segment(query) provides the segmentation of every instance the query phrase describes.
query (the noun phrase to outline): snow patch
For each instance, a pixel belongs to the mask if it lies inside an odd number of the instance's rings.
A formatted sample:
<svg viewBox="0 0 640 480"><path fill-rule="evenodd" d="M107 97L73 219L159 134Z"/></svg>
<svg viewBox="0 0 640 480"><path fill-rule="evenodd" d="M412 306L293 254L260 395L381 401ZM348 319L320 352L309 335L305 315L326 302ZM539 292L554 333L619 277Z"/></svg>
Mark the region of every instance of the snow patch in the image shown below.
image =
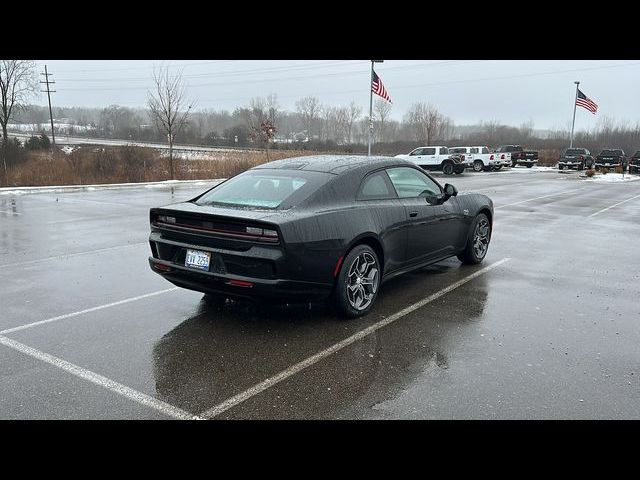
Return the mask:
<svg viewBox="0 0 640 480"><path fill-rule="evenodd" d="M592 182L599 182L612 183L625 182L636 181L640 180L640 175L635 175L615 173L609 173L605 174L597 174L592 177L586 177L585 180Z"/></svg>

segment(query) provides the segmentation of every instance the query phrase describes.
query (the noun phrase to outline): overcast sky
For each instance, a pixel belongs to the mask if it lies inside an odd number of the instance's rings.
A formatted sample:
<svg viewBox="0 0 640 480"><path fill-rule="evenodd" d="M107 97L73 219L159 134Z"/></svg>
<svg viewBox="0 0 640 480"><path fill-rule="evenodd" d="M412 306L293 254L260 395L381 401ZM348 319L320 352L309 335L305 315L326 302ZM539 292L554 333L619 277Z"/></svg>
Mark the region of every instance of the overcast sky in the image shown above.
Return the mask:
<svg viewBox="0 0 640 480"><path fill-rule="evenodd" d="M640 61L610 60L517 60L386 60L381 64L376 64L376 70L393 100L392 117L399 121L410 105L418 101L431 103L458 125L475 124L489 119L516 126L532 119L536 128L570 128L575 92L574 80L580 80L580 90L600 106L596 116L579 107L576 116L576 130L591 129L602 116L614 117L617 121L635 123L640 120ZM193 60L171 61L149 60L47 60L38 62L41 72L46 64L56 83L51 103L56 106L81 106L102 107L112 104L134 107L145 107L147 90L151 88L153 68L167 63L174 72L182 70L189 96L196 100L197 108L229 109L248 104L251 97L276 93L283 109L295 110L295 100L308 95L317 96L322 103L337 106L346 105L354 99L368 114L370 75L370 62L366 60ZM46 95L42 94L35 103L46 105Z"/></svg>

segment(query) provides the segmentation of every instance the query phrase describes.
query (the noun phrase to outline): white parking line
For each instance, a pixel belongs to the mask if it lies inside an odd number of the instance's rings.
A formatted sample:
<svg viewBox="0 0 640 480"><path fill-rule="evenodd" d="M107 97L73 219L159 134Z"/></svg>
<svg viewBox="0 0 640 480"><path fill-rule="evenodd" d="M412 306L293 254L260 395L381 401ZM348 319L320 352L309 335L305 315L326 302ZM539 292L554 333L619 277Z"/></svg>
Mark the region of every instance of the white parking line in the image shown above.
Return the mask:
<svg viewBox="0 0 640 480"><path fill-rule="evenodd" d="M555 193L528 199L517 202L499 206L494 208L494 210L506 207L520 204L531 201L545 198L574 192L580 190L582 190L582 188L577 188L579 189L574 189Z"/></svg>
<svg viewBox="0 0 640 480"><path fill-rule="evenodd" d="M184 420L193 420L201 418L153 397L137 391L103 376L56 357L6 337L0 335L0 344L4 345L17 351L54 366L63 370L75 376L95 384L119 395L123 396L140 404L151 408L173 418Z"/></svg>
<svg viewBox="0 0 640 480"><path fill-rule="evenodd" d="M588 218L592 217L611 209L622 204L632 200L640 197L640 195L635 196L621 202L617 203L606 208L596 212L588 216Z"/></svg>
<svg viewBox="0 0 640 480"><path fill-rule="evenodd" d="M199 416L206 419L214 418L229 409L247 400L303 370L387 325L388 325L474 279L507 262L510 258L503 259L483 268L443 289L366 328L322 351L295 364L279 373L203 412Z"/></svg>
<svg viewBox="0 0 640 480"><path fill-rule="evenodd" d="M9 267L22 266L44 262L54 260L70 258L89 254L98 253L133 246L143 245L148 243L147 241L130 244L120 245L116 246L93 250L74 253L42 258L21 262L17 262L5 264L0 264L0 268L5 268Z"/></svg>
<svg viewBox="0 0 640 480"><path fill-rule="evenodd" d="M143 299L158 295L176 290L178 290L178 287L172 287L172 288L161 290L138 296L103 305L98 306L83 310L31 323L7 329L0 331L0 335L4 335L15 332L27 329L61 320L70 318L87 313L97 311L115 306L124 304Z"/></svg>

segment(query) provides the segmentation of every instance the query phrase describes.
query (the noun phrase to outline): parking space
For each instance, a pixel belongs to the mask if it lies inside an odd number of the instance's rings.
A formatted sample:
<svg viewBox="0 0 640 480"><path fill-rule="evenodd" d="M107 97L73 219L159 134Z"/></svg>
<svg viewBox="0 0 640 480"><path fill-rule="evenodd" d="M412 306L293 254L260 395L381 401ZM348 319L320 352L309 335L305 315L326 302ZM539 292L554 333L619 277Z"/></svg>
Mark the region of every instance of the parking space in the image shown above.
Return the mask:
<svg viewBox="0 0 640 480"><path fill-rule="evenodd" d="M206 304L198 293L176 288L148 269L148 208L193 197L206 187L190 186L0 196L0 418L393 418L640 418L639 360L640 266L630 247L640 233L640 182L602 184L586 181L576 173L519 168L510 171L435 177L464 191L479 191L492 197L496 209L493 238L484 263L465 268L454 258L385 283L370 315L349 322L337 318L329 308L319 305L264 306L239 303L216 309Z"/></svg>

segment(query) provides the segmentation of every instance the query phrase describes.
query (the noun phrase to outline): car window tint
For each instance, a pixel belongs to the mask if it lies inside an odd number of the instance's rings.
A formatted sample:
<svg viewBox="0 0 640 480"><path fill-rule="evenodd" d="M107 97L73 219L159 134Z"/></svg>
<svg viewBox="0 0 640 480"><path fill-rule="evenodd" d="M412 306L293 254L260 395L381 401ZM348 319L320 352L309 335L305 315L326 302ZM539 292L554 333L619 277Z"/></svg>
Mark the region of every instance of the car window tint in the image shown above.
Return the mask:
<svg viewBox="0 0 640 480"><path fill-rule="evenodd" d="M411 156L420 155L424 154L422 153L424 149L419 148L410 153Z"/></svg>
<svg viewBox="0 0 640 480"><path fill-rule="evenodd" d="M386 175L383 170L367 176L362 182L357 198L360 200L385 199L396 198L395 192L392 191L391 187L386 179Z"/></svg>
<svg viewBox="0 0 640 480"><path fill-rule="evenodd" d="M436 149L434 148L423 148L422 151L423 151L422 155L435 155L436 151Z"/></svg>
<svg viewBox="0 0 640 480"><path fill-rule="evenodd" d="M482 154L486 154L490 153L488 148L487 147L483 147L481 152Z"/></svg>
<svg viewBox="0 0 640 480"><path fill-rule="evenodd" d="M399 167L386 170L388 175L400 198L407 198L418 197L422 195L439 195L441 191L438 185L426 175L416 169L408 167Z"/></svg>

